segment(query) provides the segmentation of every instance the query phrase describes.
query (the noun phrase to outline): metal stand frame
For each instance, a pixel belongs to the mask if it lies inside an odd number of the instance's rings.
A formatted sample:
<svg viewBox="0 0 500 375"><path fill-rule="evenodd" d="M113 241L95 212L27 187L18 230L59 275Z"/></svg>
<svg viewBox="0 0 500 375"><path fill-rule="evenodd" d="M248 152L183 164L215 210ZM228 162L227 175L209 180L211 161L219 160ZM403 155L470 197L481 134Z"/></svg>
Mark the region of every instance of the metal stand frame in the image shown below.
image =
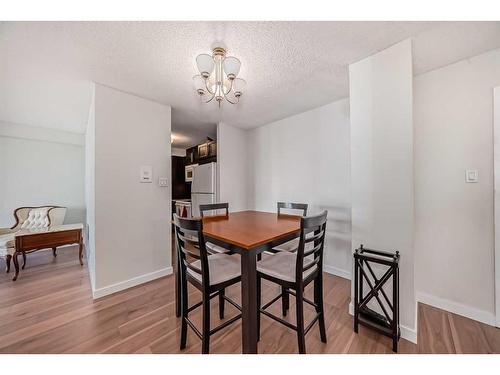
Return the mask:
<svg viewBox="0 0 500 375"><path fill-rule="evenodd" d="M377 250L367 249L360 245L360 248L355 250L354 257L354 279L355 283L354 310L354 330L357 334L359 324L372 328L383 334L392 338L393 344L392 351L397 352L398 341L400 336L399 317L399 262L400 258L399 251L393 253ZM381 265L387 267L381 278L377 277L372 267L373 264ZM374 297L383 313L382 315L372 309L368 308L367 305ZM383 287L392 278L392 302ZM363 287L365 281L369 288L368 293L364 294ZM382 301L381 296L385 301L385 305Z"/></svg>

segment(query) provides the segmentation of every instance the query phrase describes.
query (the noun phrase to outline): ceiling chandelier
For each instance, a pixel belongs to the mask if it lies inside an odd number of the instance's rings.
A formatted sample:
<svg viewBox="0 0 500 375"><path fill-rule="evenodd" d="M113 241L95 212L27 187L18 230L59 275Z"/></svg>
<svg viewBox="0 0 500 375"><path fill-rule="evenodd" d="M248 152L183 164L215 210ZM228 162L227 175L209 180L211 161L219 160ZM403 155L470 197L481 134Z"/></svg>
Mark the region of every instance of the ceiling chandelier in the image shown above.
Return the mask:
<svg viewBox="0 0 500 375"><path fill-rule="evenodd" d="M198 94L205 103L211 102L214 98L220 107L224 99L232 104L237 104L242 96L242 91L247 81L237 77L241 64L240 60L235 57L226 56L226 49L217 47L212 50L212 55L206 54L201 54L196 57L196 63L200 74L193 77L194 83Z"/></svg>

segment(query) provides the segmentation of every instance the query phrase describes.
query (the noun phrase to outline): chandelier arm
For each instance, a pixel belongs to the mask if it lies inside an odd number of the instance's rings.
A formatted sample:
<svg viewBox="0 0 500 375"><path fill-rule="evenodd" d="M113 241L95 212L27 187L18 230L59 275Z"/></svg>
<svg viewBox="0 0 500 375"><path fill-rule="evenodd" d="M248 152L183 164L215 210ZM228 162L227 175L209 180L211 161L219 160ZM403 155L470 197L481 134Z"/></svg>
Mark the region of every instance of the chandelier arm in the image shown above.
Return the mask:
<svg viewBox="0 0 500 375"><path fill-rule="evenodd" d="M213 95L215 95L215 92L212 92L208 86L208 77L206 78L204 78L205 83L205 87L208 92Z"/></svg>
<svg viewBox="0 0 500 375"><path fill-rule="evenodd" d="M234 79L229 81L232 83L231 84L227 92L224 92L223 90L224 96L225 96L230 93L233 88L233 85Z"/></svg>
<svg viewBox="0 0 500 375"><path fill-rule="evenodd" d="M204 103L208 103L212 101L215 97L215 93L213 93L210 99L206 101L204 101Z"/></svg>
<svg viewBox="0 0 500 375"><path fill-rule="evenodd" d="M224 97L226 100L227 101L231 104L235 104L239 103L239 98L236 99L238 100L234 102L229 99L228 98L224 93Z"/></svg>

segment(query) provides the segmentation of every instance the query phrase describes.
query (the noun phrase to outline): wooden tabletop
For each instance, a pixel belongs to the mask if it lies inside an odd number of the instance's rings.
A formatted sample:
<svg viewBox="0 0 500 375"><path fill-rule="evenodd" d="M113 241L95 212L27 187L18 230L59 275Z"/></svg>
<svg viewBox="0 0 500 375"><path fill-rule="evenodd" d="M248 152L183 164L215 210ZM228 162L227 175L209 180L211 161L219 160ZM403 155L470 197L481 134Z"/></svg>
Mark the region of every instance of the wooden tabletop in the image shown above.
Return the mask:
<svg viewBox="0 0 500 375"><path fill-rule="evenodd" d="M255 211L242 211L240 212L230 213L228 219L223 216L205 217L203 220L203 230L204 234L220 240L237 246L244 249L250 249L300 231L300 217L292 215L278 215L274 213Z"/></svg>

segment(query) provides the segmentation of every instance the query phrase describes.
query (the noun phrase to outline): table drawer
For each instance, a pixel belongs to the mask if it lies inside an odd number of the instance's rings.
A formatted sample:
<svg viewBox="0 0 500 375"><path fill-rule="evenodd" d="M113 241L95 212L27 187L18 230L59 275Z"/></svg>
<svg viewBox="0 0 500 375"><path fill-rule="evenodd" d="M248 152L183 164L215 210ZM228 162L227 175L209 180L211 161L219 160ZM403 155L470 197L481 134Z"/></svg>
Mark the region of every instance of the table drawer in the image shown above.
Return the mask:
<svg viewBox="0 0 500 375"><path fill-rule="evenodd" d="M70 231L53 232L36 234L24 235L26 236L21 235L16 237L16 251L23 251L35 249L48 248L71 244L75 243L79 243L81 238L81 230L68 230Z"/></svg>

